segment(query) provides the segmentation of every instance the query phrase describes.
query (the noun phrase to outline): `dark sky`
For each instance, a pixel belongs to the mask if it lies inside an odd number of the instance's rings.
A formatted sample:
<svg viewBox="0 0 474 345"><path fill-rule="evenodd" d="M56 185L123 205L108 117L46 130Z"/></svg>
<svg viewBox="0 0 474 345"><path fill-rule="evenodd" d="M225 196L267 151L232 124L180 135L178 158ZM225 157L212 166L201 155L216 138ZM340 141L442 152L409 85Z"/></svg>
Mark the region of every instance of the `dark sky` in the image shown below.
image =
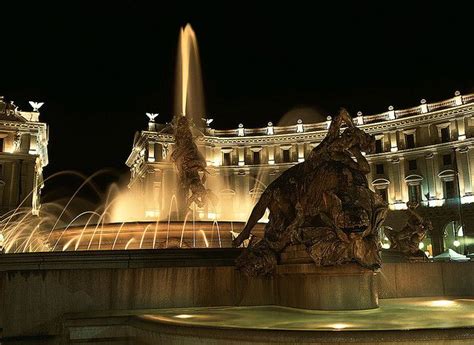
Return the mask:
<svg viewBox="0 0 474 345"><path fill-rule="evenodd" d="M241 121L248 127L263 126L270 120L277 122L280 117L295 106L304 105L318 108L325 114L333 113L342 105L354 113L360 109L366 114L386 111L388 104L400 108L417 105L422 97L431 102L451 97L456 89L464 93L474 92L474 78L472 48L472 21L463 5L450 2L439 6L433 3L423 4L381 6L387 2L369 3L358 1L349 5L339 2L317 7L289 1L290 7L273 4L259 7L243 2L210 2L214 8L190 7L180 1L179 8L170 8L163 2L155 2L155 6L117 1L92 5L66 3L62 6L34 8L22 4L15 8L2 7L1 18L0 93L26 109L28 100L46 101L40 118L50 125L50 164L45 171L46 175L63 170L77 170L89 174L107 166L119 172L126 172L124 163L130 151L134 132L147 127L145 112L160 112L160 121L169 121L172 114L175 59L179 27L191 23L197 35L200 48L205 90L207 113L215 119L213 126L217 128L235 127Z"/></svg>

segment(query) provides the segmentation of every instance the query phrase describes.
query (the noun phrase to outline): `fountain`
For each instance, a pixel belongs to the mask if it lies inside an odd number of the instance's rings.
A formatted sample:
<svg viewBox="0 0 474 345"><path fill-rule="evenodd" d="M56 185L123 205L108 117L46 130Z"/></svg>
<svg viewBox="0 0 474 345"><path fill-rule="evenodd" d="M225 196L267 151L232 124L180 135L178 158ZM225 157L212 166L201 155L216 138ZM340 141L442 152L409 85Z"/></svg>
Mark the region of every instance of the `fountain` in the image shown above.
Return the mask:
<svg viewBox="0 0 474 345"><path fill-rule="evenodd" d="M369 163L364 156L374 150L374 137L356 126L344 108L332 119L323 139L301 163L289 168L264 189L258 201L242 203L241 212L248 220L218 217L217 204L224 202L215 195L219 180L207 178L209 166L195 143L206 130L203 126L204 107L196 37L190 25L181 30L178 56L176 109L173 121L159 129L173 138L173 149L167 159L176 169L175 184L169 185L160 212L147 219L127 217L120 219L120 215L135 206L141 210L136 195L126 196L112 188L105 197L106 203L97 209L71 212L77 197L85 186L92 185L93 177L84 177L77 191L63 204L43 204L39 217L33 216L30 209L20 206L0 219L0 303L0 342L55 343L234 344L304 343L309 344L345 343L362 344L474 344L474 280L471 263L459 264L427 261L416 247L429 229L431 223L415 212L416 205L408 205L410 216L407 226L399 231L387 232L395 248L411 259L402 262L382 264L379 231L387 212L387 205L378 194L368 188ZM156 114L149 114L153 129Z"/></svg>

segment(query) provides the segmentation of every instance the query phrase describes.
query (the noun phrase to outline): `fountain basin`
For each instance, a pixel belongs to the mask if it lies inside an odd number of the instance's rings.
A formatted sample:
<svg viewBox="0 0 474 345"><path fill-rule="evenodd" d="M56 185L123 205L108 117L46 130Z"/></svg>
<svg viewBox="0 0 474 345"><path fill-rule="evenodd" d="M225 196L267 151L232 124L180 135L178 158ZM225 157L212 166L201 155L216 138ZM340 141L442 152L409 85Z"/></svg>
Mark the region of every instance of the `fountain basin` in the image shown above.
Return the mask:
<svg viewBox="0 0 474 345"><path fill-rule="evenodd" d="M432 298L403 298L382 300L378 309L359 311L314 311L272 306L196 308L184 308L88 313L67 315L64 325L66 331L65 338L72 342L87 341L97 341L101 339L117 337L118 331L130 341L139 341L144 344L256 344L342 344L414 344L446 345L451 344L472 344L474 340L474 298L465 298L430 297Z"/></svg>
<svg viewBox="0 0 474 345"><path fill-rule="evenodd" d="M195 249L87 251L14 254L2 255L0 262L0 323L2 344L9 339L33 339L30 344L38 344L38 335L58 338L62 329L61 324L65 314L78 313L95 313L101 311L108 315L126 310L151 310L177 308L190 308L230 306L240 307L278 305L277 281L274 277L250 279L235 269L234 261L242 253L240 248ZM446 296L437 298L472 296L474 289L474 262L455 263L445 262L423 263L385 263L376 278L380 300L393 298ZM167 331L185 332L190 326L165 325L133 319L144 327L161 328ZM276 339L277 335L285 336L295 331L280 331L251 330L247 332L258 332L259 338L267 332L267 339ZM203 334L216 333L222 340L226 333L217 328L211 330L207 327L195 326L201 329ZM116 320L126 328L130 329L122 317ZM111 323L109 317L97 321ZM440 330L443 334L458 331ZM203 340L202 344L213 344ZM378 309L372 309L364 312L372 312ZM302 336L308 332L302 331Z"/></svg>

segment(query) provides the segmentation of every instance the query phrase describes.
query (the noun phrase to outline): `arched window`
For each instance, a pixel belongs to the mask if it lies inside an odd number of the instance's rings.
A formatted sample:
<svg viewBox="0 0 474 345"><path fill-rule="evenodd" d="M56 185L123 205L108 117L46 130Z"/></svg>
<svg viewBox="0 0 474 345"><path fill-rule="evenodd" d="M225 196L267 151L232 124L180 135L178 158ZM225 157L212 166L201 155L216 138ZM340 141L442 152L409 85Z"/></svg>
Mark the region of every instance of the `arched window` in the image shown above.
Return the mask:
<svg viewBox="0 0 474 345"><path fill-rule="evenodd" d="M456 182L455 176L456 178L456 173L455 171L450 169L446 169L439 173L438 176L441 180L443 184L443 190L444 198L447 199L452 199L457 197L459 195L458 194Z"/></svg>
<svg viewBox="0 0 474 345"><path fill-rule="evenodd" d="M445 225L443 229L443 242L444 250L451 249L459 253L460 254L464 254L465 244L466 246L463 226L459 222L455 221L451 221Z"/></svg>
<svg viewBox="0 0 474 345"><path fill-rule="evenodd" d="M388 187L390 183L390 181L386 179L382 178L380 178L375 180L371 183L376 193L380 195L384 201L388 203Z"/></svg>
<svg viewBox="0 0 474 345"><path fill-rule="evenodd" d="M420 203L422 200L421 185L423 178L422 176L414 174L413 174L406 177L405 180L408 186L409 201Z"/></svg>

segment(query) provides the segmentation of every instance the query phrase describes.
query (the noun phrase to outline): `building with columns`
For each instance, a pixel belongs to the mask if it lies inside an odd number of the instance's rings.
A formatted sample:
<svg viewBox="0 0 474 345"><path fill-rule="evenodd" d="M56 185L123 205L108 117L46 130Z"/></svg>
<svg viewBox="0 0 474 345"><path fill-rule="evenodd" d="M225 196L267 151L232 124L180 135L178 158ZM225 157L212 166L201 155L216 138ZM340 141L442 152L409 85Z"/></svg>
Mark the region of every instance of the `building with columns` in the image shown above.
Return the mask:
<svg viewBox="0 0 474 345"><path fill-rule="evenodd" d="M13 102L7 102L0 95L0 215L17 208L19 206L29 208L37 215L40 207L40 191L43 185L43 169L48 163L48 154L47 150L48 140L48 128L46 124L39 121L39 114L38 109L41 104L32 103L34 111L21 111Z"/></svg>
<svg viewBox="0 0 474 345"><path fill-rule="evenodd" d="M432 256L450 248L462 253L474 248L474 193L473 188L474 164L474 153L470 148L474 146L474 94L462 95L457 91L453 98L430 104L424 100L418 105L408 109L395 109L391 105L386 112L372 115L358 113L354 120L359 127L376 137L376 152L367 156L372 171L368 178L370 187L384 198L389 206L390 210L385 226L396 228L404 227L406 220L406 203L410 200L420 202L419 213L432 220L434 230L421 246ZM292 126L278 127L270 123L264 128L246 128L242 123L235 129L219 130L207 127L202 129L196 142L207 161L209 175L207 185L220 199L220 206L212 210L198 210L199 218L211 218L245 220L259 196L268 184L288 168L304 160L312 149L324 138L330 121L318 123L303 123L300 119ZM144 197L142 212L144 217L165 217L173 207L171 197L175 191L176 177L170 158L174 140L170 126L150 122L147 130L136 133L132 151L126 162L131 171L130 188Z"/></svg>

